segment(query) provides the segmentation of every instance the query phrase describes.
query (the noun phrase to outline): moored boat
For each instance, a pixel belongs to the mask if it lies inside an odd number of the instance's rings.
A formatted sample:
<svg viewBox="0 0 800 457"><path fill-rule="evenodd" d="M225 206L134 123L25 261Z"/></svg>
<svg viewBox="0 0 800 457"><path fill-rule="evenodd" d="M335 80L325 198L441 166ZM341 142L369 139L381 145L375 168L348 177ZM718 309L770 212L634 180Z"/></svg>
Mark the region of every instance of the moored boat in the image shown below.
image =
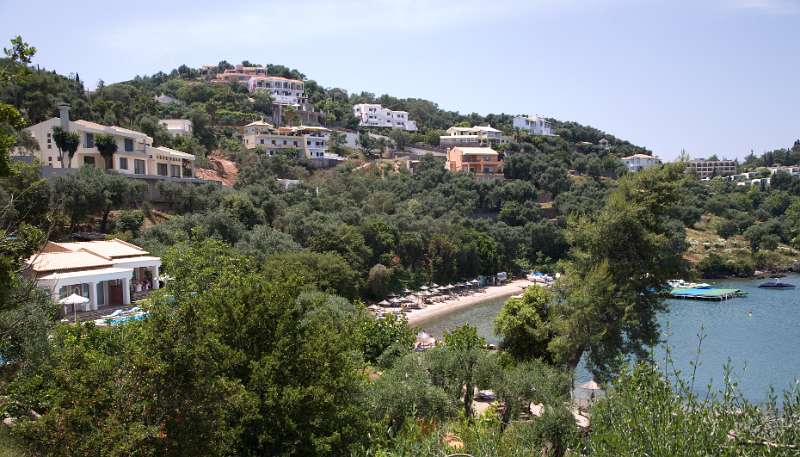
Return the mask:
<svg viewBox="0 0 800 457"><path fill-rule="evenodd" d="M765 288L786 289L792 289L796 287L794 284L773 280L771 281L768 281L759 285L758 288Z"/></svg>

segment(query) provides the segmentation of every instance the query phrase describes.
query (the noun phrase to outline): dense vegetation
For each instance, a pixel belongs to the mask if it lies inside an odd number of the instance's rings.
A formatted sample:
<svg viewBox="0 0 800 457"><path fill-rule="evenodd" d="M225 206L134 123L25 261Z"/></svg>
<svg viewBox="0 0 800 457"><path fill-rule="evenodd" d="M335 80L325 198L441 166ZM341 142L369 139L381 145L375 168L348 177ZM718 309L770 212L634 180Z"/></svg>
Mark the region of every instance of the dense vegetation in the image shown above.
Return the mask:
<svg viewBox="0 0 800 457"><path fill-rule="evenodd" d="M800 392L789 392L782 405L752 406L727 389L720 397L696 398L693 389L653 367L648 350L658 342L657 313L664 308L657 291L666 280L688 274L687 235L712 214L728 237L743 237L750 243L747 258L756 261L797 242L800 212L799 179L779 175L769 190L694 180L677 164L630 175L621 171L617 157L634 146L593 129L557 121L558 138L532 138L517 134L507 148L507 181L481 182L445 171L438 160L426 156L415 173L397 172L377 161L370 167L343 166L320 172L287 155L265 158L241 150L232 128L271 110L269 100L251 101L238 86L207 85L198 71L186 67L85 93L79 79L27 68L34 50L17 38L0 69L0 174L2 238L0 265L0 336L2 411L15 424L0 437L0 447L47 456L445 455L460 452L483 456L554 455L792 455L798 440ZM59 101L68 100L79 117L140 128L161 142L196 152L223 149L236 159L241 170L234 188L161 183L164 206L144 202L136 182L100 169L87 168L49 182L40 178L37 166L7 160L10 147L31 140L19 132L26 123L46 119ZM163 258L163 268L174 279L147 299L148 319L114 327L59 324L60 312L22 273L23 262L48 239L64 239L85 228L132 240ZM562 272L563 276L551 290L534 287L507 303L494 324L503 341L498 351L489 351L474 327L455 328L432 351L412 352L414 334L402 316L376 320L363 304L407 287L531 268ZM591 434L580 434L570 410L571 372L582 358L598 380L614 384L608 398L595 405ZM456 122L484 123L508 129L509 116L468 116L442 111L429 102L381 97L379 103L409 110L423 128L417 141ZM348 126L349 103L374 100L372 95L350 96L306 82L310 97L325 108L326 124ZM196 119L194 137L172 140L155 121L164 116ZM472 391L490 388L499 402L477 415ZM157 105L151 96L164 92L185 102L181 105ZM272 65L272 73L303 79L298 71ZM300 179L301 184L286 189L275 178ZM593 145L603 136L612 144L609 151ZM699 263L702 270L713 261L713 251ZM531 405L540 405L541 416L532 416Z"/></svg>

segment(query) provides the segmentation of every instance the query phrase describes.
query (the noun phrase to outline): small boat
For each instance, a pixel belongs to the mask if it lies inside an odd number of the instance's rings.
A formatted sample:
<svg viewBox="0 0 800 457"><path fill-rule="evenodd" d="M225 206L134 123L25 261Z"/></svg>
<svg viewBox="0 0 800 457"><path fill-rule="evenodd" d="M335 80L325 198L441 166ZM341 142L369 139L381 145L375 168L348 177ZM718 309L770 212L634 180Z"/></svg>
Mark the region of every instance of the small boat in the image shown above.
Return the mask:
<svg viewBox="0 0 800 457"><path fill-rule="evenodd" d="M783 282L774 280L768 281L759 285L758 288L765 288L786 289L792 289L796 286L793 284Z"/></svg>

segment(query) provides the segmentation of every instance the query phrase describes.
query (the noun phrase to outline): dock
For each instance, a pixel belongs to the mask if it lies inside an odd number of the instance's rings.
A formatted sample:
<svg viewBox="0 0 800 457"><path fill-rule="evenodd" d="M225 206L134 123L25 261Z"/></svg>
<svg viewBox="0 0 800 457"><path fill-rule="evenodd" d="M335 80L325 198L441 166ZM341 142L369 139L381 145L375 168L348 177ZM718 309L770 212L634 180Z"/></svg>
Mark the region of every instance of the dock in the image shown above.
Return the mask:
<svg viewBox="0 0 800 457"><path fill-rule="evenodd" d="M742 290L738 289L708 288L683 288L681 289L674 289L669 293L670 298L720 301L738 297L742 297L746 295Z"/></svg>

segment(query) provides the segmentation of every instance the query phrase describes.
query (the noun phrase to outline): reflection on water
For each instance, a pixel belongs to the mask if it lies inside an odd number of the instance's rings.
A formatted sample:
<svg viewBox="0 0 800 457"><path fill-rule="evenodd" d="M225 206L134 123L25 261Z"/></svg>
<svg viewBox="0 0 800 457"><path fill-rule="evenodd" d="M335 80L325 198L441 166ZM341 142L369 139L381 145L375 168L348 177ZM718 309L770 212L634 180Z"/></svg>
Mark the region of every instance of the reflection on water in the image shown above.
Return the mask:
<svg viewBox="0 0 800 457"><path fill-rule="evenodd" d="M671 349L675 366L685 373L689 372L691 360L695 360L701 329L705 336L702 342L700 364L698 368L696 386L703 388L710 382L719 387L725 363L730 361L734 369L735 380L746 397L755 402L765 401L770 385L780 391L794 385L800 374L800 288L792 290L758 289L759 280L723 280L710 282L715 286L742 289L748 293L748 297L719 302L707 302L684 300L668 300L669 311L660 317L664 339ZM428 322L420 326L438 338L447 330L467 322L477 327L479 333L490 342L497 343L498 339L493 331L494 319L506 299L497 299ZM785 281L800 286L800 275L788 275ZM576 378L580 381L588 378L589 374L579 368ZM663 361L664 348L657 348L656 355L658 360Z"/></svg>

